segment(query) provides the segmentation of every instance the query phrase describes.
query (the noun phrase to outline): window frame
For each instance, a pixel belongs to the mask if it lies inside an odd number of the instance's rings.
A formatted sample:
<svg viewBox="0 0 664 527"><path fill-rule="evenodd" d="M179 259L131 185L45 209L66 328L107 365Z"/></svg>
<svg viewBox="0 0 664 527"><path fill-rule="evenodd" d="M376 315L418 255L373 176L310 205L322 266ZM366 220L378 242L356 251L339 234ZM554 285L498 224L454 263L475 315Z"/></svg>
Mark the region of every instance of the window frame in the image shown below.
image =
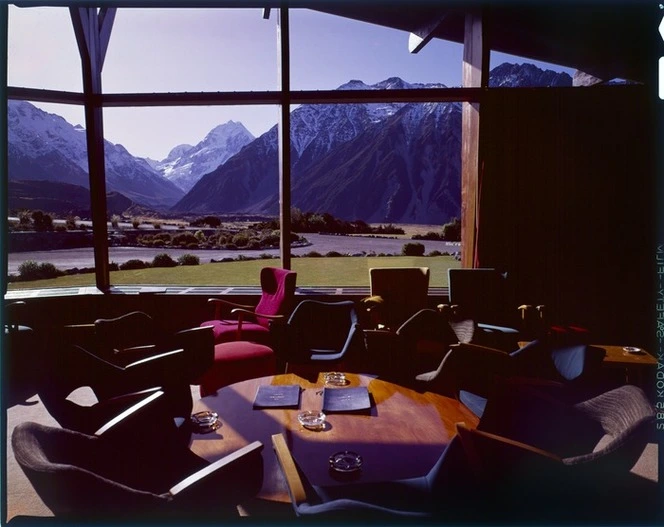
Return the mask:
<svg viewBox="0 0 664 527"><path fill-rule="evenodd" d="M103 108L145 106L246 105L274 105L280 107L279 134L279 186L281 237L280 250L281 267L291 269L289 240L291 231L290 216L290 109L292 105L307 104L403 102L459 102L472 111L478 112L488 72L488 49L482 45L481 17L474 16L471 27L466 24L463 65L463 88L428 88L401 90L291 90L290 82L289 7L264 8L264 17L269 16L269 11L277 11L278 68L281 88L273 91L243 92L214 92L104 93L101 86L101 72L104 52L111 34L113 18L118 7L86 8L63 2L57 4L64 8L69 7L82 61L83 93L13 86L7 86L6 68L2 68L7 99L20 99L30 101L82 105L85 111L90 171L90 188L94 237L95 281L97 289L103 292L111 292L106 217L106 197L103 146L104 139L102 113ZM474 203L477 197L466 191L468 186L477 187L477 154L479 130L478 120L468 128L465 109L462 129L474 138L470 153L462 139L462 241L471 235L471 244L462 244L462 265L471 267L474 242L475 208L471 207L467 213L467 203ZM0 156L4 169L3 188L7 191L7 121L3 114ZM0 16L4 41L8 39L8 4L3 4ZM204 6L220 8L247 8L235 2L221 0ZM3 232L7 233L7 201L3 200ZM6 275L8 254L4 253L4 270ZM122 5L121 8L146 7L138 5ZM158 4L149 7L159 8ZM476 161L469 164L468 159Z"/></svg>

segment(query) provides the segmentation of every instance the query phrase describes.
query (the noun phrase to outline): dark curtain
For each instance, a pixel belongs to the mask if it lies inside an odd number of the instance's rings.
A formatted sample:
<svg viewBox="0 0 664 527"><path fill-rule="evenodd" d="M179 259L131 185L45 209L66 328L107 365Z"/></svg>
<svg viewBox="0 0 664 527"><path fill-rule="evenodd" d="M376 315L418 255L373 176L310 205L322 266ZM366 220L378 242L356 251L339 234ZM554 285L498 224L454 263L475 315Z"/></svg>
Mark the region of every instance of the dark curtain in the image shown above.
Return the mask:
<svg viewBox="0 0 664 527"><path fill-rule="evenodd" d="M579 324L592 330L596 339L607 339L603 342L651 346L654 335L655 282L655 188L656 154L653 103L645 87L631 85L556 89L510 89L489 91L481 109L481 172L476 265L504 270L511 277L516 303L546 304L552 322Z"/></svg>

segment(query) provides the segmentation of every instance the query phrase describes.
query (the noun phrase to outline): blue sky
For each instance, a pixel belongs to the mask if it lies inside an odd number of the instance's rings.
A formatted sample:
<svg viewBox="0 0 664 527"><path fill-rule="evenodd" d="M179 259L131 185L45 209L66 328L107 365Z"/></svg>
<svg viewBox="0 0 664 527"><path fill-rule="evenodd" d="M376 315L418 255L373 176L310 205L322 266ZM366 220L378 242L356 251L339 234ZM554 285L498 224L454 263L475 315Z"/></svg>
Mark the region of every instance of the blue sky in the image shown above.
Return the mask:
<svg viewBox="0 0 664 527"><path fill-rule="evenodd" d="M264 20L260 9L223 10L201 9L118 9L101 82L105 92L210 91L278 90L276 13L273 9L270 20ZM372 84L396 75L409 82L440 82L450 86L460 86L462 45L435 39L416 55L408 53L408 33L301 9L291 11L291 84L294 89L333 89L353 78ZM116 108L104 110L105 135L110 142L123 144L133 155L162 159L177 144L199 142L215 126L230 120L240 121L257 137L277 122L277 108L272 106L246 107ZM81 92L82 88L79 58L67 8L38 8L22 9L9 6L9 85ZM73 105L38 105L46 110L63 116L72 124L83 124L83 110ZM506 61L521 62L518 58L492 53L492 67ZM573 73L569 69L527 61L543 67Z"/></svg>

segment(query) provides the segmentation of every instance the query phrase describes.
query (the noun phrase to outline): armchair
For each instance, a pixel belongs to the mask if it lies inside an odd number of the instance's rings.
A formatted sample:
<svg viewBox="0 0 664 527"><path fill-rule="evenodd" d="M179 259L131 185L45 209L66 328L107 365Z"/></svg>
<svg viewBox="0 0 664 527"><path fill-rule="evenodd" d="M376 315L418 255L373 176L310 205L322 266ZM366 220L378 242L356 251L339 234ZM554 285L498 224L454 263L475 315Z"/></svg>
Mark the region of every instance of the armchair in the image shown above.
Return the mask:
<svg viewBox="0 0 664 527"><path fill-rule="evenodd" d="M425 521L438 518L451 522L479 518L474 514L482 510L479 502L475 502L474 483L468 476L468 464L458 437L453 438L429 472L423 476L399 480L364 484L355 482L325 487L311 484L290 451L284 434L274 434L272 438L273 448L286 484L293 508L297 517L313 519L361 522Z"/></svg>
<svg viewBox="0 0 664 527"><path fill-rule="evenodd" d="M84 522L107 521L165 521L217 520L224 516L237 516L237 505L255 495L262 485L263 470L261 453L263 445L256 441L213 463L209 463L191 452L186 444L168 442L148 427L142 434L150 436L149 448L136 449L134 443L118 440L128 428L124 422L159 396L158 392L90 434L28 422L17 425L12 434L12 448L17 461L42 500L59 520Z"/></svg>
<svg viewBox="0 0 664 527"><path fill-rule="evenodd" d="M285 322L286 317L290 312L295 292L297 273L289 270L271 267L264 267L260 272L261 298L256 306L233 303L219 298L211 298L207 301L215 307L214 319L203 322L201 326L212 326L216 344L235 340L250 341L267 345L271 343L269 328L271 322L280 321ZM225 307L234 318L222 315Z"/></svg>
<svg viewBox="0 0 664 527"><path fill-rule="evenodd" d="M149 393L163 389L170 408L172 417L179 417L184 420L188 419L193 405L190 386L187 380L179 379L179 371L172 369L173 358L185 353L183 349L176 349L122 366L111 363L79 346L73 345L60 350L50 361L51 381L42 383L37 392L47 411L62 427L90 434L113 416L118 414ZM78 404L69 397L76 389L90 387L98 402L90 406Z"/></svg>
<svg viewBox="0 0 664 527"><path fill-rule="evenodd" d="M6 387L5 394L10 406L15 403L24 401L36 393L36 387L42 375L41 348L36 332L25 323L27 305L23 300L5 304L2 351L2 386Z"/></svg>
<svg viewBox="0 0 664 527"><path fill-rule="evenodd" d="M419 387L457 398L476 414L481 417L489 395L501 379L511 377L518 377L544 379L560 383L579 393L588 392L594 389L604 355L604 350L583 344L563 341L550 341L543 339L532 342L510 354L498 349L468 343L453 344L436 370L421 374L415 377Z"/></svg>
<svg viewBox="0 0 664 527"><path fill-rule="evenodd" d="M310 366L316 370L343 363L347 368L352 369L353 353L355 346L359 345L358 338L359 324L354 302L350 301L332 302L324 302L312 300L304 300L297 305L287 322L281 345L277 352L279 362L283 364L286 371L294 366Z"/></svg>
<svg viewBox="0 0 664 527"><path fill-rule="evenodd" d="M383 327L394 331L410 317L418 311L427 307L428 303L428 291L430 275L429 267L392 267L390 268L373 268L369 269L370 277L370 293L372 297L378 297L381 302L379 309Z"/></svg>
<svg viewBox="0 0 664 527"><path fill-rule="evenodd" d="M550 520L609 522L627 520L632 523L643 514L655 514L659 502L656 483L643 481L629 472L643 451L653 433L655 416L653 408L642 390L634 386L626 385L588 399L571 397L564 386L513 379L504 383L489 400L484 414L476 431L457 426L473 475L483 483L488 506L503 510L507 518L532 520L545 517Z"/></svg>
<svg viewBox="0 0 664 527"><path fill-rule="evenodd" d="M532 330L544 316L544 306L517 305L513 303L507 275L490 268L457 268L448 270L449 305L444 304L438 307L456 319L472 319L477 323L473 342L510 351L515 349L519 340L523 340L525 330Z"/></svg>

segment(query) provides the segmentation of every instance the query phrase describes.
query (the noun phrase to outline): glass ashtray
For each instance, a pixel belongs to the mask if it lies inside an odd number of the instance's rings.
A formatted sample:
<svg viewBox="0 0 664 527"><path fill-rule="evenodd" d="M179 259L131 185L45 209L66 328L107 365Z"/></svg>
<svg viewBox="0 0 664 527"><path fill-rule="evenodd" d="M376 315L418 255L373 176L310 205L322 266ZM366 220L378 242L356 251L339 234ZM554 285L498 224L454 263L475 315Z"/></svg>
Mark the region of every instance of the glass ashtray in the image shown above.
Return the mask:
<svg viewBox="0 0 664 527"><path fill-rule="evenodd" d="M349 383L344 373L338 372L329 372L323 374L325 384L331 386L344 386Z"/></svg>
<svg viewBox="0 0 664 527"><path fill-rule="evenodd" d="M343 451L333 454L329 459L329 464L331 469L337 472L347 473L359 471L362 466L362 457L357 453L350 451Z"/></svg>
<svg viewBox="0 0 664 527"><path fill-rule="evenodd" d="M220 428L221 424L217 413L212 411L201 411L191 415L190 420L191 423L197 433L207 433L212 432Z"/></svg>
<svg viewBox="0 0 664 527"><path fill-rule="evenodd" d="M637 347L627 346L623 347L623 349L626 353L631 354L640 354L644 353L642 349Z"/></svg>
<svg viewBox="0 0 664 527"><path fill-rule="evenodd" d="M321 411L303 411L298 414L298 420L301 425L306 428L312 430L321 430L325 427L326 415Z"/></svg>

